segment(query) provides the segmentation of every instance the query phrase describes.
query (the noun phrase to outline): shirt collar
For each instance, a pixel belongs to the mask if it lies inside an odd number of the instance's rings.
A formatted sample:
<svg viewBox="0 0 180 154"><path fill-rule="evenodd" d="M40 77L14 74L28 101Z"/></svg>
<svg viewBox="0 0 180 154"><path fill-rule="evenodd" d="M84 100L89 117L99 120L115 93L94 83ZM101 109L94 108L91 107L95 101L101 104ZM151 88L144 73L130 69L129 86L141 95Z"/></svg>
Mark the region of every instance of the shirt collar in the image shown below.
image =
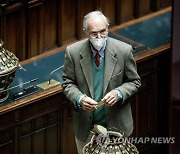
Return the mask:
<svg viewBox="0 0 180 154"><path fill-rule="evenodd" d="M101 57L104 57L104 53L106 46L106 41L104 45L101 49L100 49L98 53L99 53ZM93 57L95 57L95 56L97 52L98 51L94 49L91 43L90 42L90 46L92 53L93 51Z"/></svg>

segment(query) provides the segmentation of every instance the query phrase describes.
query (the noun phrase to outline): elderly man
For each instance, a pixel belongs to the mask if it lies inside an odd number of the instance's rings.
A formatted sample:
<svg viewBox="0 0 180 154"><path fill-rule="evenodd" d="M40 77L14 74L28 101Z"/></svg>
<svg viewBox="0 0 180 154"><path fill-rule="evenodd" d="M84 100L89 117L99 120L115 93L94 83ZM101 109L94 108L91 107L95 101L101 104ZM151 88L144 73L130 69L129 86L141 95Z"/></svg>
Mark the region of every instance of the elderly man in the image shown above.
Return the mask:
<svg viewBox="0 0 180 154"><path fill-rule="evenodd" d="M82 148L90 139L92 135L91 131L95 123L106 127L115 127L124 131L126 136L129 136L133 130L133 122L130 104L128 100L131 96L137 92L141 84L139 75L136 70L136 64L133 58L131 46L125 43L107 36L108 34L109 20L99 11L94 11L89 13L84 17L83 28L88 37L87 39L75 43L67 47L63 72L63 84L62 84L64 93L67 97L74 105L73 119L76 143L77 145L78 153L82 153Z"/></svg>

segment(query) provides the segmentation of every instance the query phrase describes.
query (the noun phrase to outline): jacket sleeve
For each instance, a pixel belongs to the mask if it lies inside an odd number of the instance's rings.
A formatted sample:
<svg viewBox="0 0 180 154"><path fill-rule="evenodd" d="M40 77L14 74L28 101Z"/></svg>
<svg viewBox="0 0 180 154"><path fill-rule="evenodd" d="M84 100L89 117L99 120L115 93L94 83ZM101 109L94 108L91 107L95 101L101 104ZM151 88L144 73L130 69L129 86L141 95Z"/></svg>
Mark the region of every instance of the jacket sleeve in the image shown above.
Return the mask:
<svg viewBox="0 0 180 154"><path fill-rule="evenodd" d="M70 53L67 47L65 57L65 61L63 69L62 77L63 81L62 84L63 92L67 97L74 105L74 107L77 109L78 108L77 101L78 96L82 95L81 91L78 88L76 84L76 78L75 74L74 63L71 57Z"/></svg>
<svg viewBox="0 0 180 154"><path fill-rule="evenodd" d="M133 55L131 51L127 54L125 61L124 70L125 68L124 72L123 83L120 87L116 88L118 89L122 92L123 98L123 103L128 99L134 94L136 93L141 85L141 81L139 76L137 72L136 63L133 57Z"/></svg>

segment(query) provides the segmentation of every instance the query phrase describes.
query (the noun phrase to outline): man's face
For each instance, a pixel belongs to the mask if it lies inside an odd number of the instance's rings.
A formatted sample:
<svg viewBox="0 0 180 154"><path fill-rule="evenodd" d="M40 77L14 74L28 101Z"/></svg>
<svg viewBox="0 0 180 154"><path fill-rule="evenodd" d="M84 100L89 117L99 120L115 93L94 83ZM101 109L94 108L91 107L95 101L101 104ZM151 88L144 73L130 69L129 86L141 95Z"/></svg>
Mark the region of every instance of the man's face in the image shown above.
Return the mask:
<svg viewBox="0 0 180 154"><path fill-rule="evenodd" d="M94 38L102 38L106 37L108 33L108 29L106 25L105 20L103 17L99 16L95 18L90 18L88 21L89 27L88 31L89 37Z"/></svg>

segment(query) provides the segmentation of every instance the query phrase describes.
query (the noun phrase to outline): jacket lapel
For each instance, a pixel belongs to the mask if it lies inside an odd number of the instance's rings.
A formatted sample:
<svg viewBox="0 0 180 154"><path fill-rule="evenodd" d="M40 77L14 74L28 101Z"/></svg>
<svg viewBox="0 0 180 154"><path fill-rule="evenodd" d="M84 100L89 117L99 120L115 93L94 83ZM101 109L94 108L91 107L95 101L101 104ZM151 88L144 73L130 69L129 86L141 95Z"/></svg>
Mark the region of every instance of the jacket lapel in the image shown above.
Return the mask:
<svg viewBox="0 0 180 154"><path fill-rule="evenodd" d="M116 52L114 48L113 50L113 47L107 39L107 44L105 54L105 65L104 80L103 95L104 95L108 86L110 80L112 76L115 66L117 62L117 58L115 57L117 53Z"/></svg>
<svg viewBox="0 0 180 154"><path fill-rule="evenodd" d="M80 54L82 56L82 60L80 62L82 69L83 72L87 83L88 85L91 96L93 99L93 81L92 72L91 57L91 51L89 45L89 41L87 41L87 42L82 50Z"/></svg>

